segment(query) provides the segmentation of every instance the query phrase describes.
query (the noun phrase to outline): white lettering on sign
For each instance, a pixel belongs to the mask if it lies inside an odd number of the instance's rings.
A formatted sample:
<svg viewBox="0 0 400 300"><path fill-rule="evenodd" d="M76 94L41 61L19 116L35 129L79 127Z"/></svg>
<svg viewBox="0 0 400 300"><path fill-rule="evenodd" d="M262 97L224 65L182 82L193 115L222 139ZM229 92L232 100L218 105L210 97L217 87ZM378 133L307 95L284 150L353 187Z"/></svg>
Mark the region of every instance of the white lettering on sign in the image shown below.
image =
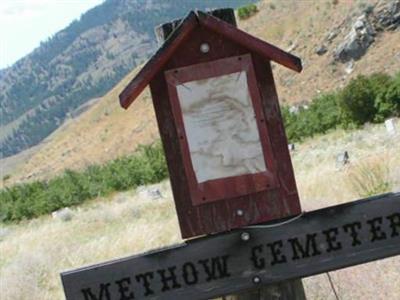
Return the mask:
<svg viewBox="0 0 400 300"><path fill-rule="evenodd" d="M176 87L183 116L184 125L188 141L188 145L194 170L199 183L215 179L248 174L253 174L266 171L265 163L254 111L248 88L246 72L242 71L222 76L187 82Z"/></svg>

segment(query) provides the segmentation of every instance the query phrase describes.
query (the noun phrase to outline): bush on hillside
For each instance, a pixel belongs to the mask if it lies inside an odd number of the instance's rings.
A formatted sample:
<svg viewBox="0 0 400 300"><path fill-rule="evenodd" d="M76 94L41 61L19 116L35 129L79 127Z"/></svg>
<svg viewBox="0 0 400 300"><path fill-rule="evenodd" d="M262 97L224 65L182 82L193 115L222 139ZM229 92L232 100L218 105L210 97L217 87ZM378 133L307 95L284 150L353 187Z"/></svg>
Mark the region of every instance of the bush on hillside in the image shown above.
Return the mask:
<svg viewBox="0 0 400 300"><path fill-rule="evenodd" d="M383 122L387 118L393 116L400 117L400 71L393 80L391 80L386 84L384 89L380 89L375 102L376 114L374 121L377 122Z"/></svg>
<svg viewBox="0 0 400 300"><path fill-rule="evenodd" d="M356 78L351 80L347 86L339 93L338 102L342 121L342 125L346 128L351 127L351 125L359 126L367 122L373 121L376 112L375 103L376 94L375 93L374 86L366 76L361 75Z"/></svg>
<svg viewBox="0 0 400 300"><path fill-rule="evenodd" d="M359 126L367 122L382 122L387 118L393 116L399 116L400 104L399 96L400 82L400 75L398 74L393 78L386 74L380 73L376 73L369 76L359 76L351 81L342 91L339 96L338 101L341 112L342 122L343 127Z"/></svg>
<svg viewBox="0 0 400 300"><path fill-rule="evenodd" d="M340 125L340 115L337 104L337 94L333 93L327 93L319 96L313 100L307 109L300 107L297 113L291 113L287 107L284 107L282 111L287 137L291 141L300 141L304 138L318 134L326 133L327 131Z"/></svg>
<svg viewBox="0 0 400 300"><path fill-rule="evenodd" d="M395 116L400 116L400 72L393 78L386 74L376 73L369 76L359 76L351 81L343 90L332 93L328 93L322 94L312 100L307 109L300 107L297 112L290 112L289 107L283 107L282 112L287 136L290 142L300 141L307 137L325 133L329 130L339 127L348 128L360 126L367 122L381 122L390 117Z"/></svg>
<svg viewBox="0 0 400 300"><path fill-rule="evenodd" d="M105 196L115 191L122 191L142 185L155 183L165 179L168 175L167 169L162 147L160 143L149 146L141 146L134 155L116 159L101 166L91 166L82 172L78 172L69 170L65 171L63 175L56 177L46 182L36 182L20 184L4 189L0 191L0 220L6 222L15 221L19 221L23 219L30 219L41 215L50 213L61 208L80 204L87 200L100 196Z"/></svg>
<svg viewBox="0 0 400 300"><path fill-rule="evenodd" d="M254 4L250 4L239 8L238 11L238 15L239 19L246 19L252 16L258 12L258 9L256 5Z"/></svg>

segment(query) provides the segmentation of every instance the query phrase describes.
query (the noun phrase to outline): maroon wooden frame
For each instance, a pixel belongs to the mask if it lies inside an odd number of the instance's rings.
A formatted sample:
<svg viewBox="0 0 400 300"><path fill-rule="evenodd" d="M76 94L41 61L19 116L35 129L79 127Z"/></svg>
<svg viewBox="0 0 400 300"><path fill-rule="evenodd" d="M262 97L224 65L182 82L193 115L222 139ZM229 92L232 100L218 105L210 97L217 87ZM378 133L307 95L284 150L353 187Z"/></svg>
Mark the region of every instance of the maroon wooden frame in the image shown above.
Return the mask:
<svg viewBox="0 0 400 300"><path fill-rule="evenodd" d="M250 54L241 55L169 70L165 72L173 115L176 122L180 145L183 156L184 169L188 179L190 195L193 205L198 205L228 198L234 198L240 196L276 188L279 186L277 178L275 162L263 111L260 93L257 86L257 83L252 61ZM200 183L197 180L191 158L187 135L184 125L182 112L178 96L176 86L191 81L226 75L244 70L246 73L249 92L255 114L266 167L266 171L257 173L234 176L210 180Z"/></svg>
<svg viewBox="0 0 400 300"><path fill-rule="evenodd" d="M130 83L120 96L121 104L124 108L128 107L145 86L149 84L161 139L164 147L179 224L183 239L211 233L228 231L232 229L299 214L301 209L281 115L270 61L275 61L297 71L301 70L300 59L255 38L215 18L199 13L191 13L171 35L160 49ZM220 186L218 193L224 192L224 199L194 205L189 181L185 167L185 158L182 149L177 121L174 116L174 111L165 74L168 71L227 58L250 54L262 107L261 111L265 117L268 137L271 144L276 173L277 187L230 198L231 189L240 188L236 183L232 186ZM199 50L202 43L207 43L211 46L208 53L204 53ZM246 184L251 185L256 183L250 180Z"/></svg>

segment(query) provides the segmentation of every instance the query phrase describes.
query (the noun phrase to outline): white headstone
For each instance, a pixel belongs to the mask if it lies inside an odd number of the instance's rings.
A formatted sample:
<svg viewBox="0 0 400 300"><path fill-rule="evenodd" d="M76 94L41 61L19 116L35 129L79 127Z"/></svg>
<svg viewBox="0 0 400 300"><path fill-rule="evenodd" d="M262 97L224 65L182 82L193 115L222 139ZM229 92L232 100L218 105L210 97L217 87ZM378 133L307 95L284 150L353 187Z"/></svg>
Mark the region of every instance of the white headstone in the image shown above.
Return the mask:
<svg viewBox="0 0 400 300"><path fill-rule="evenodd" d="M343 166L349 163L350 162L349 159L349 155L347 151L344 151L344 152L338 155L336 161L337 165L339 166Z"/></svg>
<svg viewBox="0 0 400 300"><path fill-rule="evenodd" d="M11 233L11 230L8 228L6 228L0 227L0 241L4 240L5 237Z"/></svg>
<svg viewBox="0 0 400 300"><path fill-rule="evenodd" d="M163 196L160 189L156 187L148 187L142 186L138 188L137 191L140 197L145 199L156 200L162 198L163 198Z"/></svg>
<svg viewBox="0 0 400 300"><path fill-rule="evenodd" d="M71 209L67 207L56 211L52 212L52 217L55 219L59 219L63 221L70 221L73 217L73 213Z"/></svg>
<svg viewBox="0 0 400 300"><path fill-rule="evenodd" d="M385 125L386 129L389 134L395 134L396 132L395 124L394 123L394 119L389 119L385 120Z"/></svg>

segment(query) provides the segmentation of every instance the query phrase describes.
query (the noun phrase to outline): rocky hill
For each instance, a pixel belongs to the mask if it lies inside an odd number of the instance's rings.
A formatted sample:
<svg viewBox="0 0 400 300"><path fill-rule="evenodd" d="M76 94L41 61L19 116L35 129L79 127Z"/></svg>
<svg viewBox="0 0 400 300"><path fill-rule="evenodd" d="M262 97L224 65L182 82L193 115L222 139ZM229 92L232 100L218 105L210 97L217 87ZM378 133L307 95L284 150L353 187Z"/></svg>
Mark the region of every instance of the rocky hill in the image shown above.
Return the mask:
<svg viewBox="0 0 400 300"><path fill-rule="evenodd" d="M185 15L188 11L195 8L202 9L230 6L236 6L251 2L251 0L197 0L185 1L173 0L169 1L157 0L106 0L104 3L90 10L41 45L30 54L19 61L9 68L0 70L0 137L2 157L13 155L38 143L62 124L68 116L89 100L103 95L134 67L147 59L156 48L156 42L153 28L160 23Z"/></svg>
<svg viewBox="0 0 400 300"><path fill-rule="evenodd" d="M322 92L332 91L343 86L351 79L360 74L370 74L376 72L384 72L392 75L400 70L400 0L371 0L293 1L268 1L260 2L260 13L240 25L243 29L288 51L293 53L302 59L304 69L301 74L296 74L284 68L279 67L274 70L281 102L289 104L303 104L309 102L311 98Z"/></svg>
<svg viewBox="0 0 400 300"><path fill-rule="evenodd" d="M370 74L374 72L382 72L393 74L400 70L400 41L399 16L400 0L380 1L334 1L318 2L289 0L285 1L267 0L258 3L259 13L246 20L238 20L240 28L297 55L302 58L304 69L302 73L297 74L275 65L274 72L280 101L293 106L304 104L320 93L337 89L359 74ZM22 160L16 157L17 162L25 162L10 168L11 176L7 184L28 180L52 177L66 168L80 169L92 164L103 163L108 160L131 153L135 150L138 144L146 144L158 138L158 132L150 97L147 91L126 111L119 107L118 95L137 71L137 69L130 73L109 92L98 100L85 112L76 119L71 119L51 136L37 153L29 155L29 159ZM355 55L348 59L343 57L343 51L347 51L349 55ZM360 48L355 52L351 49ZM368 43L361 42L368 39ZM5 165L5 160L0 162Z"/></svg>

